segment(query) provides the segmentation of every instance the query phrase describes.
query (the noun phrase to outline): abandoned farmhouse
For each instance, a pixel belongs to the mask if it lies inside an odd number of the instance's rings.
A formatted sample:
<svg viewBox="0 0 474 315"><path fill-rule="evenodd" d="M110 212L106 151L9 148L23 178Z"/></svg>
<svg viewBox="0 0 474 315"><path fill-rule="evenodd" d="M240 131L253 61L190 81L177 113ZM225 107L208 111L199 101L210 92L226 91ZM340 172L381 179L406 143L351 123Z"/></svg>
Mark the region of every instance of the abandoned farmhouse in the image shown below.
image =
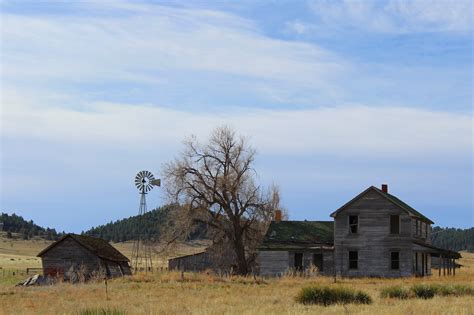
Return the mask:
<svg viewBox="0 0 474 315"><path fill-rule="evenodd" d="M320 274L330 276L334 275L348 277L398 277L431 275L431 260L434 256L440 263L439 273L454 273L455 259L461 258L459 253L434 247L430 243L431 220L404 202L388 192L388 185L382 185L381 189L371 186L330 214L334 221L281 221L281 213L277 211L275 218L271 223L259 248L255 272L263 276L279 276L289 271L306 272L314 269ZM169 261L169 269L193 270L197 271L213 268L215 264L208 252L174 258Z"/></svg>
<svg viewBox="0 0 474 315"><path fill-rule="evenodd" d="M55 277L60 276L67 280L74 280L81 275L86 279L96 274L103 273L103 276L111 277L115 277L132 274L128 263L129 259L122 254L105 240L98 238L88 236L72 234L67 234L40 252L37 256L41 257L43 268L43 275Z"/></svg>
<svg viewBox="0 0 474 315"><path fill-rule="evenodd" d="M430 243L430 233L432 221L396 197L388 193L388 185L382 185L381 189L371 186L331 214L335 221L281 221L279 215L271 224L260 248L258 268L261 275L279 275L290 269L304 271L314 265L323 275L334 275L353 277L389 277L422 276L431 275L431 257L440 257L449 270L453 270L454 260L460 257L459 253L434 247Z"/></svg>

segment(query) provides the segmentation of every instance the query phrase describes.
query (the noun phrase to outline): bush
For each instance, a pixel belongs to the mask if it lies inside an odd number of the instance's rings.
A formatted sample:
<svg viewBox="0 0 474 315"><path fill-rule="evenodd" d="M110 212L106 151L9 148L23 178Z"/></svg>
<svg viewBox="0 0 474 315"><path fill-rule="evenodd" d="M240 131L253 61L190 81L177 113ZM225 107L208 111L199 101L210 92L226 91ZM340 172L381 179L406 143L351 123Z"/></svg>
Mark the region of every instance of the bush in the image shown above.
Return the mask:
<svg viewBox="0 0 474 315"><path fill-rule="evenodd" d="M392 298L405 299L409 298L409 291L403 287L401 286L390 286L392 287L387 287L382 289L381 293L381 297L384 298Z"/></svg>
<svg viewBox="0 0 474 315"><path fill-rule="evenodd" d="M125 315L126 313L125 311L117 309L99 308L90 308L86 309L80 310L78 314L81 315Z"/></svg>
<svg viewBox="0 0 474 315"><path fill-rule="evenodd" d="M436 290L436 294L438 294L444 296L457 296L470 295L474 295L474 288L468 285L463 285L459 284L453 285L449 285L435 284L431 286Z"/></svg>
<svg viewBox="0 0 474 315"><path fill-rule="evenodd" d="M295 298L297 302L304 304L317 304L326 306L334 304L346 304L350 303L361 304L371 304L372 300L370 296L366 293L361 291L356 291L348 288L338 287L330 288L332 287L306 287L301 290Z"/></svg>
<svg viewBox="0 0 474 315"><path fill-rule="evenodd" d="M414 293L416 297L426 299L430 299L434 297L438 290L436 286L432 285L428 285L420 284L419 285L415 285L411 287L412 292Z"/></svg>

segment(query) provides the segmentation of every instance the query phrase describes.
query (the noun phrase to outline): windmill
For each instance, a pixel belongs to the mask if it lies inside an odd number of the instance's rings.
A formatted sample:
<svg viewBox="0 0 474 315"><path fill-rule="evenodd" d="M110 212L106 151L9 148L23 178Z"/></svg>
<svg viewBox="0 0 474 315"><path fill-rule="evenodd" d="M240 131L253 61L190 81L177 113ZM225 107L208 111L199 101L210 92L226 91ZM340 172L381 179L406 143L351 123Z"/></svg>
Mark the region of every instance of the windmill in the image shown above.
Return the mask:
<svg viewBox="0 0 474 315"><path fill-rule="evenodd" d="M138 218L137 234L133 246L132 253L131 266L134 271L144 270L145 272L152 271L152 267L151 247L149 243L142 234L142 231L144 223L144 215L147 211L146 198L146 194L155 186L160 186L161 182L160 179L155 179L152 173L148 171L140 171L135 178L135 184L141 195Z"/></svg>

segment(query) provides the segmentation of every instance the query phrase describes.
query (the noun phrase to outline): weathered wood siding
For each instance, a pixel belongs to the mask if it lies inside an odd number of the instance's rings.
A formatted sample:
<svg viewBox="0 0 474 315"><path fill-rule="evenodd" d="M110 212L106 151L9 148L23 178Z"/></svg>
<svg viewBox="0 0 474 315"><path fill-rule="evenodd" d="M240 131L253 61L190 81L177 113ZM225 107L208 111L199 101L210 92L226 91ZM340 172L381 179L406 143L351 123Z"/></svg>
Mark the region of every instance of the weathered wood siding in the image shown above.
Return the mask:
<svg viewBox="0 0 474 315"><path fill-rule="evenodd" d="M42 256L43 272L46 275L56 276L57 275L64 275L64 273L68 271L71 265L75 268L82 266L85 268L86 273L89 273L100 268L101 263L99 258L72 239L71 238L67 238L48 251Z"/></svg>
<svg viewBox="0 0 474 315"><path fill-rule="evenodd" d="M275 276L284 274L289 268L289 251L260 251L258 257L258 263L259 267L260 275L265 276Z"/></svg>
<svg viewBox="0 0 474 315"><path fill-rule="evenodd" d="M369 191L336 215L334 228L336 269L337 275L348 276L367 276L390 277L411 276L413 271L412 258L412 221L410 216L404 211L374 191ZM400 234L390 234L390 215L400 215ZM358 233L353 234L349 231L349 215L357 215L359 220ZM349 269L349 251L358 251L358 269ZM391 270L391 252L399 252L399 270Z"/></svg>
<svg viewBox="0 0 474 315"><path fill-rule="evenodd" d="M300 250L262 250L259 252L257 261L259 268L259 274L263 276L279 276L289 271L294 270L295 264L295 254L299 253L303 254L303 272L308 271L313 264L313 254L321 254L323 258L323 270L318 271L320 275L332 275L334 270L333 250L324 249L302 249Z"/></svg>
<svg viewBox="0 0 474 315"><path fill-rule="evenodd" d="M131 273L129 265L125 262L119 262L102 259L88 250L71 238L66 238L58 244L42 255L43 275L58 276L63 277L70 270L83 272L84 276L88 277L95 273L103 272L110 277L115 277L132 274Z"/></svg>

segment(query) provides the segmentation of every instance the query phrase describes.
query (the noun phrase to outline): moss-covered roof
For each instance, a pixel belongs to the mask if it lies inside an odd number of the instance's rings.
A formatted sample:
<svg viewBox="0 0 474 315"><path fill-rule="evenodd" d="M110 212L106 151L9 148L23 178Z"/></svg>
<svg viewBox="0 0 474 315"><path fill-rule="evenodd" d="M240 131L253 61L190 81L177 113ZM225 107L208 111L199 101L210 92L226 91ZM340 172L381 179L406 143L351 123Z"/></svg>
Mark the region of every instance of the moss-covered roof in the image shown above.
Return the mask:
<svg viewBox="0 0 474 315"><path fill-rule="evenodd" d="M332 245L334 238L333 233L334 229L334 225L333 221L279 221L281 222L272 221L268 229L261 246L260 249L291 248L297 248L318 247L318 245Z"/></svg>

